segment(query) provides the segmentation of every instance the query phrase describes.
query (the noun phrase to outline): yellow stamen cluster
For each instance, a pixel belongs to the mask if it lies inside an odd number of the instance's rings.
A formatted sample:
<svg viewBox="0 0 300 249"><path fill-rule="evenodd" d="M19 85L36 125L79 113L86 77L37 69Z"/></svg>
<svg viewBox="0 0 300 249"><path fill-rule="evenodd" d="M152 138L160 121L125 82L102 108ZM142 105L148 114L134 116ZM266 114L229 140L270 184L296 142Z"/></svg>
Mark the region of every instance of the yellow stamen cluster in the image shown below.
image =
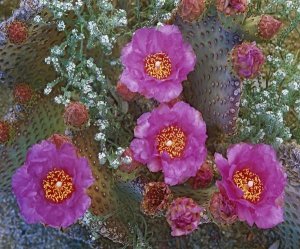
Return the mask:
<svg viewBox="0 0 300 249"><path fill-rule="evenodd" d="M186 136L182 129L176 126L171 125L161 130L159 134L158 134L156 138L157 144L157 149L160 154L164 153L162 152L167 152L171 158L181 157L186 145Z"/></svg>
<svg viewBox="0 0 300 249"><path fill-rule="evenodd" d="M159 53L151 54L146 57L145 60L145 70L148 75L156 79L161 80L168 78L171 74L172 66L171 61L167 54L162 52Z"/></svg>
<svg viewBox="0 0 300 249"><path fill-rule="evenodd" d="M55 203L60 203L67 199L71 197L71 196L74 191L74 187L72 181L72 177L69 175L63 170L54 169L48 173L46 177L43 181L43 187L46 200L47 199Z"/></svg>
<svg viewBox="0 0 300 249"><path fill-rule="evenodd" d="M263 184L259 176L251 171L247 168L244 168L246 169L236 171L233 176L233 180L237 187L239 187L243 192L244 193L243 198L253 203L257 203L260 199L262 193L264 189Z"/></svg>

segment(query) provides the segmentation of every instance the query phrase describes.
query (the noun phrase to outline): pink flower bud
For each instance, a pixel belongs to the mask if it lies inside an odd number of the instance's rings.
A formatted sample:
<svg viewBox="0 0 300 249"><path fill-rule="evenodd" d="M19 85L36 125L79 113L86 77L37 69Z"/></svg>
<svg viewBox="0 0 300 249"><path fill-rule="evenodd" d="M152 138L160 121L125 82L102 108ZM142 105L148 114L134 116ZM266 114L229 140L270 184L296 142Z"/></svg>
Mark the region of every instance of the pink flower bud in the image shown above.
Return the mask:
<svg viewBox="0 0 300 249"><path fill-rule="evenodd" d="M211 162L206 161L201 167L198 171L195 177L192 178L192 187L195 189L208 187L212 181L214 176L212 166L210 163Z"/></svg>
<svg viewBox="0 0 300 249"><path fill-rule="evenodd" d="M133 92L132 92L128 89L126 85L125 85L120 82L118 82L116 89L117 93L126 101L132 101L135 97L137 94Z"/></svg>
<svg viewBox="0 0 300 249"><path fill-rule="evenodd" d="M147 184L146 184L144 188L144 194L143 199L141 203L141 209L146 215L150 215L152 216L156 215L165 210L169 206L172 196L171 191L168 186L168 185L163 182L151 182Z"/></svg>
<svg viewBox="0 0 300 249"><path fill-rule="evenodd" d="M255 42L251 43L245 42L241 44L234 47L231 54L232 58L231 59L233 68L238 76L242 78L252 78L256 76L258 76L257 75L261 69L265 61L265 58L263 53L261 49L257 47Z"/></svg>
<svg viewBox="0 0 300 249"><path fill-rule="evenodd" d="M28 103L32 98L33 96L33 91L31 87L27 84L23 83L19 84L15 87L13 94L15 101L22 104Z"/></svg>
<svg viewBox="0 0 300 249"><path fill-rule="evenodd" d="M86 106L80 102L72 102L65 108L64 117L65 123L68 125L78 128L84 125L88 122L89 118L89 115L88 110Z"/></svg>
<svg viewBox="0 0 300 249"><path fill-rule="evenodd" d="M200 223L201 213L205 210L197 204L192 198L181 197L174 200L171 204L168 210L166 218L167 218L167 221L171 227L172 231L171 236L177 236L186 235L191 233L198 228L198 226Z"/></svg>
<svg viewBox="0 0 300 249"><path fill-rule="evenodd" d="M258 29L260 37L264 39L270 39L274 37L278 32L281 26L282 26L282 22L276 19L269 15L263 15L259 23Z"/></svg>
<svg viewBox="0 0 300 249"><path fill-rule="evenodd" d="M7 30L7 35L11 43L15 44L19 44L23 43L27 40L29 31L27 26L24 22L18 21L13 21L12 23L8 25Z"/></svg>
<svg viewBox="0 0 300 249"><path fill-rule="evenodd" d="M216 221L221 223L224 224L230 224L234 223L237 219L236 207L234 203L235 202L230 201L227 196L226 193L217 192L212 195L212 196L209 209L213 217Z"/></svg>
<svg viewBox="0 0 300 249"><path fill-rule="evenodd" d="M181 0L181 1L178 7L178 14L183 20L191 22L198 19L204 11L206 6L205 0Z"/></svg>
<svg viewBox="0 0 300 249"><path fill-rule="evenodd" d="M216 3L217 10L228 15L233 15L242 13L246 12L247 8L247 0L217 0Z"/></svg>
<svg viewBox="0 0 300 249"><path fill-rule="evenodd" d="M56 145L57 148L59 148L65 143L71 143L72 145L72 142L70 138L64 135L58 134L53 134L52 136L48 138L48 142L49 141Z"/></svg>

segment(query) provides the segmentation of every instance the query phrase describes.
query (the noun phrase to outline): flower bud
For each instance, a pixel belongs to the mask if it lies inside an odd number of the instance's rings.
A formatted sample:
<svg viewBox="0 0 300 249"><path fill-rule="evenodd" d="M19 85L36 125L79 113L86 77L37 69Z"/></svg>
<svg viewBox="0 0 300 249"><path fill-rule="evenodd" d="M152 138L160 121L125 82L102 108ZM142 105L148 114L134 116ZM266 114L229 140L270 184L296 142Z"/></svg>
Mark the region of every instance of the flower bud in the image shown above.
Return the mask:
<svg viewBox="0 0 300 249"><path fill-rule="evenodd" d="M223 13L227 15L233 15L240 14L246 12L247 8L247 0L217 0L216 2L216 6L218 11Z"/></svg>
<svg viewBox="0 0 300 249"><path fill-rule="evenodd" d="M214 219L218 222L224 224L230 224L234 223L237 219L236 207L234 203L229 200L226 194L221 192L216 192L212 195L209 209Z"/></svg>
<svg viewBox="0 0 300 249"><path fill-rule="evenodd" d="M22 83L16 86L13 93L14 99L17 103L24 104L28 103L31 99L32 100L33 95L33 91L31 87L28 84Z"/></svg>
<svg viewBox="0 0 300 249"><path fill-rule="evenodd" d="M171 227L172 231L171 236L178 236L187 235L191 233L198 228L201 218L201 213L205 210L197 204L192 198L181 197L174 200L171 204L168 210L167 215L167 221Z"/></svg>
<svg viewBox="0 0 300 249"><path fill-rule="evenodd" d="M126 85L125 85L120 82L118 82L116 89L117 92L125 101L129 101L128 102L133 100L137 94L133 92L132 92L128 89Z"/></svg>
<svg viewBox="0 0 300 249"><path fill-rule="evenodd" d="M212 181L214 176L213 171L213 169L211 163L208 161L206 161L201 167L198 171L195 177L192 178L192 187L195 189L201 188L205 188L209 186Z"/></svg>
<svg viewBox="0 0 300 249"><path fill-rule="evenodd" d="M270 15L263 15L260 20L258 27L258 31L261 38L266 39L268 40L273 38L278 32L281 26L282 26L282 22L274 18Z"/></svg>
<svg viewBox="0 0 300 249"><path fill-rule="evenodd" d="M87 107L82 103L80 102L71 102L65 109L64 116L64 120L66 124L74 127L79 128L86 124L87 123L89 119L89 115Z"/></svg>
<svg viewBox="0 0 300 249"><path fill-rule="evenodd" d="M29 31L27 26L24 22L18 21L13 21L12 23L8 25L6 32L7 32L7 35L11 43L18 44L24 43L27 40Z"/></svg>
<svg viewBox="0 0 300 249"><path fill-rule="evenodd" d="M204 11L206 7L206 1L204 0L181 0L180 4L179 4L177 12L180 17L184 20L190 22L191 22L198 19L202 14Z"/></svg>
<svg viewBox="0 0 300 249"><path fill-rule="evenodd" d="M255 42L251 43L245 42L241 44L234 47L231 53L231 60L233 68L237 75L243 79L244 78L254 78L258 74L262 67L265 61L265 58L263 53L261 49L257 47Z"/></svg>
<svg viewBox="0 0 300 249"><path fill-rule="evenodd" d="M147 184L146 184L144 188L144 192L143 199L141 203L141 210L147 215L153 216L159 214L163 211L169 206L172 196L171 191L168 186L168 185L162 182L151 182Z"/></svg>

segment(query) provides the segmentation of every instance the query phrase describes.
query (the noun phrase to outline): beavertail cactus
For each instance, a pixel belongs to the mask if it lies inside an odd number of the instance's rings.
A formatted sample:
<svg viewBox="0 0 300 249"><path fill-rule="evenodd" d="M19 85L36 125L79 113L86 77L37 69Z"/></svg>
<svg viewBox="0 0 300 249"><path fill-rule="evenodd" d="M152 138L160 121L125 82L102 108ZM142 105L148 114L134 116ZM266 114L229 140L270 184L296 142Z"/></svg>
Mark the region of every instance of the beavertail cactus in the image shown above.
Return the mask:
<svg viewBox="0 0 300 249"><path fill-rule="evenodd" d="M189 83L185 85L185 89L184 93L188 101L195 107L200 110L207 125L209 134L218 130L224 133L232 133L235 129L235 123L238 115L240 98L242 86L241 79L232 74L228 65L228 60L230 52L234 46L241 43L242 39L239 34L233 33L224 29L221 24L215 12L209 12L204 18L196 22L190 23L185 22L178 16L175 17L174 23L179 26L185 38L192 46L196 54L197 60L195 70L189 74L188 79Z"/></svg>

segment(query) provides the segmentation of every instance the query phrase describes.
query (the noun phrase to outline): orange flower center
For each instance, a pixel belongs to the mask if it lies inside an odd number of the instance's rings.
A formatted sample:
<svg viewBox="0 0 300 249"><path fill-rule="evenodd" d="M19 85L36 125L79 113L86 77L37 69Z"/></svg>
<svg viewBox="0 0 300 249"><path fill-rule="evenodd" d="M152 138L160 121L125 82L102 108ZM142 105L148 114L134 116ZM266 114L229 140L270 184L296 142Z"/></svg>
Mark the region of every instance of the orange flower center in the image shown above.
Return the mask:
<svg viewBox="0 0 300 249"><path fill-rule="evenodd" d="M72 177L69 175L63 170L54 169L48 173L46 177L43 181L43 187L46 199L47 199L55 203L60 203L67 199L71 197L71 196L74 191L74 187L72 181Z"/></svg>
<svg viewBox="0 0 300 249"><path fill-rule="evenodd" d="M260 199L262 193L264 189L262 182L259 176L256 174L252 172L247 168L245 169L236 171L233 177L233 180L237 187L239 187L243 192L244 193L243 198L253 203L257 203Z"/></svg>
<svg viewBox="0 0 300 249"><path fill-rule="evenodd" d="M161 80L168 78L171 74L172 66L171 61L167 54L162 52L158 52L160 53L156 53L148 55L145 59L145 70L148 75L156 79Z"/></svg>
<svg viewBox="0 0 300 249"><path fill-rule="evenodd" d="M171 125L161 130L159 134L158 134L156 138L157 144L157 149L160 154L164 153L162 152L167 152L171 158L181 157L186 145L186 136L182 129L176 126Z"/></svg>

